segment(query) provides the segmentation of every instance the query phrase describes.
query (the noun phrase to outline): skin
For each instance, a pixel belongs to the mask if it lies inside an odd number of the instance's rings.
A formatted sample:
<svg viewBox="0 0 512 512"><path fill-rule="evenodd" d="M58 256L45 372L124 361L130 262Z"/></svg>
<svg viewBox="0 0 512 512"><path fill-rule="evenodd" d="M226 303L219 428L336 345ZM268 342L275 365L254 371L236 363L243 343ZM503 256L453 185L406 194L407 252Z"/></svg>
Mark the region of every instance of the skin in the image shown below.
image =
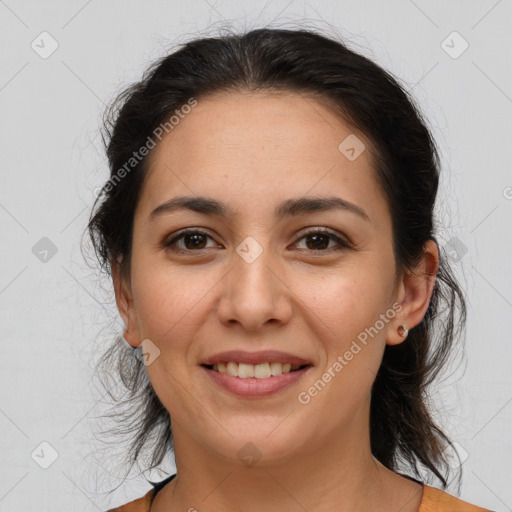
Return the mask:
<svg viewBox="0 0 512 512"><path fill-rule="evenodd" d="M385 468L371 455L369 433L370 391L386 346L405 342L396 330L400 324L410 329L419 323L427 311L439 262L438 246L431 240L425 246L425 255L413 273L395 274L391 220L386 198L377 183L372 166L370 141L336 117L317 100L294 93L245 93L216 94L203 99L152 151L150 169L135 212L130 280L123 279L115 266L113 275L118 309L125 322L125 339L135 347L148 338L161 352L146 368L155 391L171 417L178 476L161 490L152 505L151 512L182 510L235 511L417 511L421 500L421 486ZM218 388L198 365L201 359L231 348L251 351L280 349L311 360L314 365L297 384L270 397L251 399L237 397ZM402 308L306 406L298 402L297 394L308 389L348 348L357 335L373 324L396 303ZM273 215L275 205L289 198L334 196L353 202L367 212L369 222L343 209L277 219ZM171 198L184 195L206 196L225 203L234 212L224 219L188 210L170 212L150 220L150 211ZM181 254L159 245L179 230L190 226L207 232L210 238L200 239L199 249L190 241L182 239L174 246L188 252ZM304 231L325 227L354 244L352 249L339 246L333 238L320 237L320 252ZM337 148L353 132L367 147L355 161L349 161ZM235 250L247 236L252 236L263 249L260 257L248 264ZM250 441L262 455L255 465L247 467L236 454Z"/></svg>

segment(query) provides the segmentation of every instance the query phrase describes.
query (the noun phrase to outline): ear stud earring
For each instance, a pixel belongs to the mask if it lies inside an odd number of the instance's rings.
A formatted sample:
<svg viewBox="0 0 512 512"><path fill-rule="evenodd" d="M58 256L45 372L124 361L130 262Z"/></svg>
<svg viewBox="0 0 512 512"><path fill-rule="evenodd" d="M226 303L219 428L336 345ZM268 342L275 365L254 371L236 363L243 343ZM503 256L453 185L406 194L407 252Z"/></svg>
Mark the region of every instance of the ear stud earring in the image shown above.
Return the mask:
<svg viewBox="0 0 512 512"><path fill-rule="evenodd" d="M402 337L407 337L408 333L408 329L404 328L406 327L402 325L400 325L397 330L398 334Z"/></svg>

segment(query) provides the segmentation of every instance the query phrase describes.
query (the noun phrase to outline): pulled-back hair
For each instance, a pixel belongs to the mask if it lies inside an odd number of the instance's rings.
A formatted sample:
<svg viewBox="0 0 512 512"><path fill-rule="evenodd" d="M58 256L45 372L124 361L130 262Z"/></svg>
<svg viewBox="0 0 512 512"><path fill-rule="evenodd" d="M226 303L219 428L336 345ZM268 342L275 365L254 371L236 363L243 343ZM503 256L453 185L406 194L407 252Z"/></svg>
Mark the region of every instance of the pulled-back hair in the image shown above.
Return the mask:
<svg viewBox="0 0 512 512"><path fill-rule="evenodd" d="M290 30L263 28L240 34L232 33L192 40L152 64L139 82L124 90L105 113L103 137L111 175L95 202L88 226L88 231L103 271L110 277L120 257L120 274L129 279L134 213L149 165L149 154L127 170L126 164L137 150L145 145L162 123L193 98L199 102L207 95L223 92L281 91L312 96L325 104L346 123L366 136L371 143L372 166L391 213L394 252L397 272L412 271L423 256L425 242L435 240L434 209L439 179L440 161L435 142L413 99L391 74L366 57L351 50L343 42L309 29ZM451 443L433 419L427 389L445 364L455 342L464 328L466 317L465 299L451 271L444 251L440 251L440 263L428 310L421 322L412 328L406 340L395 346L386 346L382 362L372 388L370 412L371 451L376 459L389 469L407 468L417 475L426 470L428 479L435 475L446 489L450 468L444 451ZM119 336L103 356L98 366L106 375L115 365L126 392L121 402L130 407L119 419L125 427L121 433L133 433L128 460L133 465L152 439L150 469L158 466L173 447L170 417L151 386L142 359L135 356ZM123 179L112 180L124 166Z"/></svg>

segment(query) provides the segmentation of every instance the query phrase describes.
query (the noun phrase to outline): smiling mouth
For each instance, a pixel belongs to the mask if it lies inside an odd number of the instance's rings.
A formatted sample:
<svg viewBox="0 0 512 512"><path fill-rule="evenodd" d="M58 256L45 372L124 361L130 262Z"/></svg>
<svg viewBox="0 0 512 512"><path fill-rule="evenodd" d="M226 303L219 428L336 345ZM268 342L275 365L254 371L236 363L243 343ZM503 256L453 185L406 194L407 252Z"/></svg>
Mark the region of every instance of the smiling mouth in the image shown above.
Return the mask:
<svg viewBox="0 0 512 512"><path fill-rule="evenodd" d="M309 364L303 365L292 365L291 363L267 362L255 365L243 363L238 363L231 361L224 363L220 363L212 365L201 365L210 370L233 377L238 377L242 379L249 378L266 379L271 377L294 372L310 366Z"/></svg>

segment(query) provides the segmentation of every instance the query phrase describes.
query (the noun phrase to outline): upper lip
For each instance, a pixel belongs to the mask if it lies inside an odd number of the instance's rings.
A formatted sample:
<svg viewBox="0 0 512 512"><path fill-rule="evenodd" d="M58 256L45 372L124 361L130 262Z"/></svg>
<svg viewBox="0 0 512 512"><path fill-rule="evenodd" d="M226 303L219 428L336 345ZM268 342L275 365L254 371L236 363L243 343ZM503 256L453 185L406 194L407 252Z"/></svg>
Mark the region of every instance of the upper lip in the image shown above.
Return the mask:
<svg viewBox="0 0 512 512"><path fill-rule="evenodd" d="M310 361L289 353L273 350L266 350L255 352L250 352L239 350L232 350L215 354L204 359L199 363L202 365L212 365L222 363L233 362L249 364L255 365L267 362L291 363L293 365L311 365Z"/></svg>

